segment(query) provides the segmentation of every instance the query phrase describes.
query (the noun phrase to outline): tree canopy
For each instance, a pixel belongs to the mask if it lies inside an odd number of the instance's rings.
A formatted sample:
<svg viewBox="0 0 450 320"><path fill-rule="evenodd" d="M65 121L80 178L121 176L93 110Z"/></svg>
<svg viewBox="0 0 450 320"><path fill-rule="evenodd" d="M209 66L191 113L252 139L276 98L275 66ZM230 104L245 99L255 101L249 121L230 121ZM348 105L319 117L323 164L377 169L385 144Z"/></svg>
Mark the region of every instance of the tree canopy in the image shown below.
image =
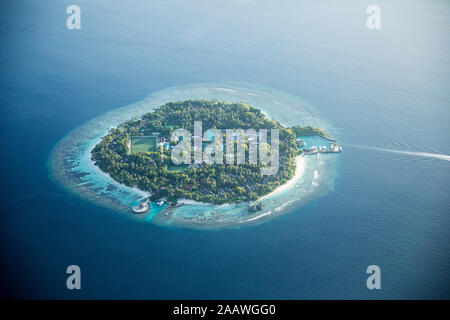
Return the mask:
<svg viewBox="0 0 450 320"><path fill-rule="evenodd" d="M110 131L92 150L92 158L100 169L109 174L115 180L128 186L151 192L153 201L166 196L170 202L176 202L180 197L217 204L253 201L264 195L269 193L292 177L295 171L295 157L298 151L296 144L296 136L298 132L311 132L301 127L285 128L276 121L268 118L259 109L244 103L230 103L213 100L189 100L167 103L140 117L125 122ZM164 149L164 158L162 162L159 148L153 151L129 153L130 138L134 136L151 135L157 132L160 137L169 137L176 128L183 128L193 132L194 121L202 120L204 130L209 128L226 129L278 129L280 142L279 147L279 169L276 175L264 176L260 173L261 163L253 164L248 163L248 153L245 164L211 164L174 166L170 158L170 150Z"/></svg>

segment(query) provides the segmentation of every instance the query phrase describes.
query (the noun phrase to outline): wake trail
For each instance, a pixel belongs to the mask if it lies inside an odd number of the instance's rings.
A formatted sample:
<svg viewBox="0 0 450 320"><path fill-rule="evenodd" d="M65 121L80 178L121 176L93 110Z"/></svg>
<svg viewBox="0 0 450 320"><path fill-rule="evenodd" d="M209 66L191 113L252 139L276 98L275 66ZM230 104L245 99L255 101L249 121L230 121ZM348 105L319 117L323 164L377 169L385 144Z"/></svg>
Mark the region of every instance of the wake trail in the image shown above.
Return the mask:
<svg viewBox="0 0 450 320"><path fill-rule="evenodd" d="M450 155L442 154L439 153L421 152L408 151L392 149L376 147L369 146L357 145L349 144L348 147L353 147L363 149L373 150L386 152L415 156L429 158L433 158L446 161L450 161Z"/></svg>

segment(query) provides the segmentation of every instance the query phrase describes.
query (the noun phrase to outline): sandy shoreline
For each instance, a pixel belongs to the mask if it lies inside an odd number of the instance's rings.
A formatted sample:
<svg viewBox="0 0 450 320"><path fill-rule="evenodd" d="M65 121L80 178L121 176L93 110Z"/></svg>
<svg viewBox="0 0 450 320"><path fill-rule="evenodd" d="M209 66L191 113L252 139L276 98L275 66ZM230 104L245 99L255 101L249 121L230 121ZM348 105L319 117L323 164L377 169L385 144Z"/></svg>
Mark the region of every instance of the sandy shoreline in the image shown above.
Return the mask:
<svg viewBox="0 0 450 320"><path fill-rule="evenodd" d="M94 145L89 148L88 154L87 152L88 162L90 166L93 170L94 172L105 177L109 180L109 183L114 185L119 186L124 189L138 194L142 196L143 198L147 198L151 196L151 193L147 191L142 190L136 187L131 187L119 182L115 181L110 175L110 174L103 171L96 165L94 159L93 161L91 152L95 146L97 144L92 144Z"/></svg>
<svg viewBox="0 0 450 320"><path fill-rule="evenodd" d="M247 83L220 82L193 84L167 88L153 92L143 99L132 104L109 111L80 125L64 135L52 149L47 165L52 181L60 185L69 192L86 200L119 213L126 212L128 217L144 217L132 214L130 208L136 201L148 197L148 193L136 188L130 188L116 181L92 163L89 150L96 144L112 129L136 115L153 112L155 108L168 102L208 98L230 102L241 101L257 107L270 118L278 121L287 127L291 124L310 123L317 127L327 128L327 123L318 118L319 114L313 106L297 97L279 90ZM213 204L200 204L188 199L179 199L180 204L185 203L185 208L179 210L179 214L172 215L158 214L147 221L163 226L170 226L197 229L233 228L247 224L245 219L251 219L248 224L258 223L291 211L295 206L291 202L298 202L298 206L309 201L325 189L329 189L328 184L320 184L320 187L309 187L310 170L314 171L316 159L310 158L304 173L297 183L290 184L263 197L264 209L253 214L248 213L248 202L236 204L224 204L230 208L225 209ZM330 181L335 180L334 158L328 173ZM173 206L164 208L162 212L177 211L180 207ZM301 188L295 188L300 182L308 177L308 184ZM317 180L317 183L329 178L322 174ZM219 89L231 89L226 91Z"/></svg>
<svg viewBox="0 0 450 320"><path fill-rule="evenodd" d="M275 190L268 194L258 199L259 200L263 200L268 198L272 196L283 192L288 190L294 186L300 179L302 176L304 172L306 167L306 163L305 156L297 156L296 159L296 170L293 178L292 178L284 184L276 188Z"/></svg>
<svg viewBox="0 0 450 320"><path fill-rule="evenodd" d="M302 176L305 170L306 166L305 156L297 156L295 160L296 160L296 170L294 176L288 181L284 184L278 187L270 193L258 199L258 200L263 200L288 190L294 186L298 182ZM145 197L149 197L151 194L150 192L141 190L136 187L130 187L120 183L116 182L109 174L104 172L98 167L95 164L91 157L91 152L95 145L95 143L90 149L88 153L89 161L95 172L101 174L116 183L129 190L131 190ZM199 202L191 199L181 198L177 201L177 205L195 205L212 206L213 204L209 203ZM220 206L226 206L231 204L224 204Z"/></svg>
<svg viewBox="0 0 450 320"><path fill-rule="evenodd" d="M288 181L284 184L278 187L270 193L258 199L258 201L266 199L277 194L281 193L290 189L299 181L303 174L305 170L306 166L305 156L296 156L296 170L294 176ZM195 201L190 199L182 198L178 200L178 204L195 205L212 206L213 204ZM220 206L229 205L231 204L224 204Z"/></svg>
<svg viewBox="0 0 450 320"><path fill-rule="evenodd" d="M210 203L200 202L190 199L184 198L180 198L179 200L178 198L177 204L192 205L199 205L208 206L212 206L215 204Z"/></svg>

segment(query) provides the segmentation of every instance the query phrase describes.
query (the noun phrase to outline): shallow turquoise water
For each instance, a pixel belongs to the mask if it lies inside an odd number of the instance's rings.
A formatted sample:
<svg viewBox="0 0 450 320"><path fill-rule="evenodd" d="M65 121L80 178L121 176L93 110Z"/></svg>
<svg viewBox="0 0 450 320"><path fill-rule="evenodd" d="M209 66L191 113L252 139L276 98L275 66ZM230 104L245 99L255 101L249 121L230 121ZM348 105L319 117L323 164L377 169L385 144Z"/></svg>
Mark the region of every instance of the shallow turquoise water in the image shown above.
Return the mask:
<svg viewBox="0 0 450 320"><path fill-rule="evenodd" d="M305 141L305 146L301 148L309 148L313 146L321 147L325 147L329 148L331 143L330 140L324 138L317 135L313 135L315 136L298 136L297 138L303 139L302 140L304 143Z"/></svg>
<svg viewBox="0 0 450 320"><path fill-rule="evenodd" d="M332 189L336 171L336 157L330 155L308 156L307 165L302 178L292 189L260 201L265 205L264 210L253 213L248 212L249 203L225 205L221 206L188 204L176 209L171 215L161 214L151 214L151 218L144 218L130 214L129 205L150 194L118 184L99 170L90 159L90 149L112 128L136 115L145 113L166 102L190 99L214 99L232 102L244 102L256 106L284 125L304 124L318 126L332 132L334 127L318 116L317 112L311 105L297 97L270 88L244 83L207 83L170 88L153 93L145 99L132 105L113 110L82 125L65 136L54 149L49 161L49 169L55 181L62 184L65 189L83 198L123 213L133 218L166 226L205 228L241 227L246 225L260 223L291 211ZM310 141L319 141L320 137L312 137Z"/></svg>
<svg viewBox="0 0 450 320"><path fill-rule="evenodd" d="M150 221L157 215L162 211L167 208L168 205L165 202L163 205L159 206L154 202L152 202L151 205L151 210L149 214L145 217L145 221Z"/></svg>

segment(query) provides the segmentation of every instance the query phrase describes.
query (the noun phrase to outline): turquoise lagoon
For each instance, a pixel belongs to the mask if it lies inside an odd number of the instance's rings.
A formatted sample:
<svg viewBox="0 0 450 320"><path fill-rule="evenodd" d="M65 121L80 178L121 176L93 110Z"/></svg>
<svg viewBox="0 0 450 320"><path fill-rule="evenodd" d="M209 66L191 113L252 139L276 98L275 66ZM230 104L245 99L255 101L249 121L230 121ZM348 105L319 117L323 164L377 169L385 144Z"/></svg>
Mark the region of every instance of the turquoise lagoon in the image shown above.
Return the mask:
<svg viewBox="0 0 450 320"><path fill-rule="evenodd" d="M167 210L152 203L152 211L143 215L134 215L129 208L149 193L117 183L93 164L90 158L90 151L109 130L124 121L151 111L162 104L172 101L191 99L214 99L232 102L245 102L259 108L269 117L277 120L285 126L300 125L311 125L324 128L335 138L335 132L331 124L327 123L313 106L297 97L269 88L246 83L233 83L227 82L189 85L164 89L153 93L145 99L134 104L113 110L84 124L67 134L53 149L48 164L52 179L63 186L66 190L87 200L142 221L164 226L216 229L223 228L234 228L264 222L280 215L288 213L293 209L333 189L333 182L336 177L337 155L329 154L319 154L306 157L306 168L301 178L292 188L263 199L264 209L255 213L248 213L248 203L218 205L202 204L187 204ZM306 137L306 143L317 143L320 137Z"/></svg>
<svg viewBox="0 0 450 320"><path fill-rule="evenodd" d="M312 136L299 136L296 138L300 138L305 144L301 149L309 148L313 146L322 147L330 147L331 140L325 138L318 135L314 135Z"/></svg>

